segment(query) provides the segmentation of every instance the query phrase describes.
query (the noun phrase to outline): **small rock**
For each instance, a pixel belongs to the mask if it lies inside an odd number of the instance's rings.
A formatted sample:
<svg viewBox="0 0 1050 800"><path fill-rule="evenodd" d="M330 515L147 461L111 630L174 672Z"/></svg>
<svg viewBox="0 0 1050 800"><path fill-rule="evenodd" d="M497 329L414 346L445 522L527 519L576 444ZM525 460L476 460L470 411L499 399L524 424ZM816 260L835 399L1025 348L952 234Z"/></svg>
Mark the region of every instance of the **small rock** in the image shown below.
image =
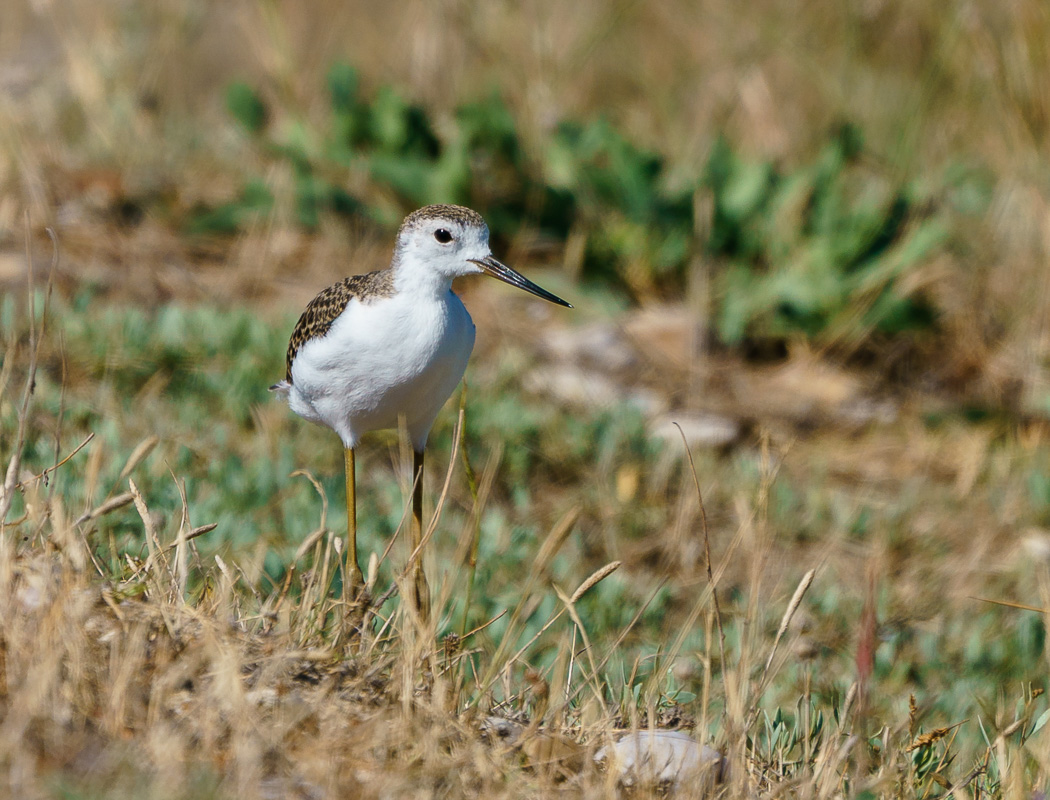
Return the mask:
<svg viewBox="0 0 1050 800"><path fill-rule="evenodd" d="M603 747L593 756L596 762L604 764L617 775L620 784L629 787L638 784L655 784L673 788L687 781L705 781L712 785L722 781L726 767L725 760L719 752L708 746L702 746L684 731L656 730L632 732L622 737L610 747Z"/></svg>
<svg viewBox="0 0 1050 800"><path fill-rule="evenodd" d="M615 382L599 373L573 366L549 365L531 371L524 376L523 384L526 389L539 394L543 394L562 404L590 408L600 408L614 405L621 397L621 389Z"/></svg>
<svg viewBox="0 0 1050 800"><path fill-rule="evenodd" d="M627 387L599 372L570 365L547 365L532 370L524 375L523 384L525 389L536 394L542 394L563 405L593 410L611 407L622 403L634 406L647 416L655 415L665 410L667 406L665 399L655 392L642 387Z"/></svg>
<svg viewBox="0 0 1050 800"><path fill-rule="evenodd" d="M738 421L718 414L701 412L686 414L671 414L655 419L651 426L651 432L654 437L671 442L680 444L683 433L690 448L695 447L722 448L732 444L741 436L741 426ZM676 424L681 427L681 435Z"/></svg>

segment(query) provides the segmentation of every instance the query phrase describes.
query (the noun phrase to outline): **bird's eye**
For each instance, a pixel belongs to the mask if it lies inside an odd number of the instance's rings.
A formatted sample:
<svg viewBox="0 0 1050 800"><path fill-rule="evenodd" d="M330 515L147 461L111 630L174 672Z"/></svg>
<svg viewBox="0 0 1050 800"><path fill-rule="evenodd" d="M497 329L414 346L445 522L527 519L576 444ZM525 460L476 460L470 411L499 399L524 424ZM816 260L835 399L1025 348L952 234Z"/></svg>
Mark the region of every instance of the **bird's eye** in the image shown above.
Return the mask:
<svg viewBox="0 0 1050 800"><path fill-rule="evenodd" d="M451 242L453 238L452 234L447 229L439 228L434 233L434 238L440 243L445 244Z"/></svg>

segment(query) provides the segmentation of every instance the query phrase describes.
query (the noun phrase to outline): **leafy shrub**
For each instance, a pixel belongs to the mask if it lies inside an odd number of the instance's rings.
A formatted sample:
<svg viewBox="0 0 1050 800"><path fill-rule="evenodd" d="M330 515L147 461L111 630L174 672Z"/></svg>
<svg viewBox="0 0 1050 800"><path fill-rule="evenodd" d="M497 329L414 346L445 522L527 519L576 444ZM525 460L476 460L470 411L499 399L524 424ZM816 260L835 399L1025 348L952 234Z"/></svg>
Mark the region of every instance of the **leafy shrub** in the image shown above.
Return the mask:
<svg viewBox="0 0 1050 800"><path fill-rule="evenodd" d="M227 97L230 112L271 158L286 162L294 178L295 222L313 229L325 214L368 216L382 225L395 226L405 211L432 202L460 203L483 211L496 238L512 236L524 223L559 241L575 230L584 233L583 277L619 287L633 297L681 296L701 252L715 265L717 336L727 344L802 336L851 350L877 334L891 336L932 327L937 312L914 280L904 280L945 244L949 229L912 184L893 180L862 165L863 145L858 129L844 124L812 162L787 172L769 162L744 160L723 137L715 142L705 168L695 181L671 185L663 157L635 146L607 120L561 122L533 154L524 146L511 112L497 95L461 106L439 127L426 110L385 86L366 98L353 67L337 63L327 76L330 113L326 130L320 136L298 121L275 132L265 102L244 83L231 86ZM195 213L190 226L195 232L231 232L275 208L272 191L258 179L249 181L237 200ZM696 230L698 195L712 199L705 243ZM353 195L346 189L349 175L365 176L366 198Z"/></svg>
<svg viewBox="0 0 1050 800"><path fill-rule="evenodd" d="M778 338L798 333L823 341L852 343L873 332L896 334L931 325L936 313L926 298L907 289L903 277L923 264L947 240L947 226L924 208L913 186L897 186L861 171L857 165L862 151L859 132L846 125L827 144L813 163L783 175L769 163L744 163L722 138L715 144L704 177L715 199L709 251L726 263L719 276L718 332L723 341L733 345L750 336Z"/></svg>

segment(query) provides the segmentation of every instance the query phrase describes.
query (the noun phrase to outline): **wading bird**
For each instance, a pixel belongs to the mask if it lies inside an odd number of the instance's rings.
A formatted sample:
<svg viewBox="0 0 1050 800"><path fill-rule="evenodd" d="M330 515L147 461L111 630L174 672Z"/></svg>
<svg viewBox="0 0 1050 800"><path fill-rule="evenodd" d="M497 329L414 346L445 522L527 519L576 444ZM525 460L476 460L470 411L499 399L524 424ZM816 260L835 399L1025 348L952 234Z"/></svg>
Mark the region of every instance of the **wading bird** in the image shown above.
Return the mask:
<svg viewBox="0 0 1050 800"><path fill-rule="evenodd" d="M290 408L299 416L332 429L341 438L344 448L348 535L347 566L351 600L358 600L364 583L357 557L356 528L355 447L365 433L398 426L399 415L404 417L413 450L412 553L418 549L422 539L422 475L425 445L436 416L463 376L475 339L475 326L464 305L450 287L454 277L484 273L561 306L573 307L494 258L489 247L489 229L478 212L456 205L430 205L409 214L398 230L392 261L388 269L349 277L320 292L306 307L292 333L287 353L285 379L270 388L286 396ZM429 614L429 596L420 553L415 562L412 599L424 619Z"/></svg>

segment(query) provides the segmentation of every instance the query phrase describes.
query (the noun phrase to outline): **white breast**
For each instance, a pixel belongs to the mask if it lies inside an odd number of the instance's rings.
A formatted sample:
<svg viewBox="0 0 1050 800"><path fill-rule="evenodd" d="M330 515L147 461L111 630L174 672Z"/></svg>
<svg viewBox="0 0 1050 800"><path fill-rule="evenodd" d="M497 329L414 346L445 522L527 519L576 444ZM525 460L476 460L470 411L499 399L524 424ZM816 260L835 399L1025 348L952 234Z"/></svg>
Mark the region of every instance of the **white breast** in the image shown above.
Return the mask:
<svg viewBox="0 0 1050 800"><path fill-rule="evenodd" d="M397 426L399 415L404 415L414 448L421 452L436 416L463 376L475 339L474 324L459 298L449 290L439 297L408 297L403 293L366 303L354 298L324 336L309 341L300 348L293 363L289 403L295 413L336 430L346 447L354 447L364 433Z"/></svg>

